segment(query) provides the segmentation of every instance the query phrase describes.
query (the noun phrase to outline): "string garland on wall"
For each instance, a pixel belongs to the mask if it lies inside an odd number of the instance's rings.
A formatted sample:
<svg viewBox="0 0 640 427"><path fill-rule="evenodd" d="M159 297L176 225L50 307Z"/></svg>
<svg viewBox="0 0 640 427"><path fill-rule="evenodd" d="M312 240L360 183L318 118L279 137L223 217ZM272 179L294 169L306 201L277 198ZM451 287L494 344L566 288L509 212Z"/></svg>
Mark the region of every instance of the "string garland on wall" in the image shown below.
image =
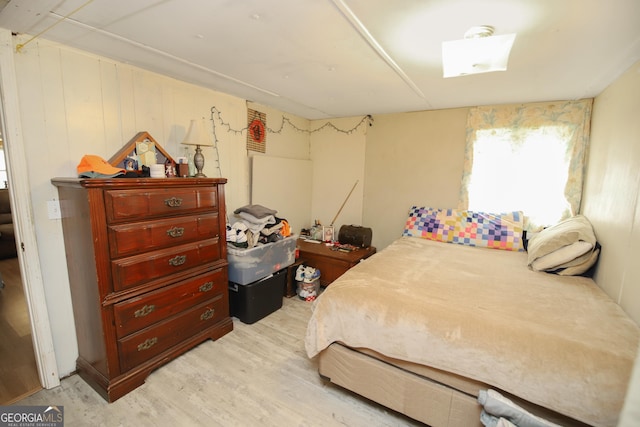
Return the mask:
<svg viewBox="0 0 640 427"><path fill-rule="evenodd" d="M367 124L372 127L374 118L370 115L363 116L361 120L354 126L348 129L343 129L339 128L329 121L317 128L308 130L309 129L303 129L294 124L289 118L282 114L282 119L279 128L275 129L268 127L265 128L268 133L277 134L281 134L286 124L298 132L310 134L318 132L328 127L338 132L346 134L350 134L354 132L363 125ZM224 126L229 133L240 134L248 130L248 126L238 129L232 128L230 124L223 119L221 111L214 105L211 109L211 120L214 121L214 138L215 136L215 119L217 119L221 126Z"/></svg>
<svg viewBox="0 0 640 427"><path fill-rule="evenodd" d="M326 128L330 128L337 132L343 133L349 135L356 131L362 126L366 125L373 126L373 117L370 115L363 116L359 122L351 128L347 129L339 128L329 121L317 128L313 129L303 129L297 126L287 117L282 114L282 119L278 129L273 129L266 126L266 116L261 116L253 117L260 120L264 127L259 128L262 135L260 139L264 138L264 132L275 134L280 134L283 132L285 125L289 125L294 131L310 134L321 131ZM211 131L214 139L214 143L213 147L215 151L216 161L216 167L220 178L224 176L221 168L219 150L219 141L216 131L216 118L220 125L224 127L228 133L232 133L236 135L240 135L244 132L250 131L252 124L255 125L255 120L249 120L248 125L240 129L236 129L232 128L230 123L224 120L221 112L216 106L212 106L210 110ZM228 213L226 220L229 223Z"/></svg>
<svg viewBox="0 0 640 427"><path fill-rule="evenodd" d="M353 127L346 129L339 128L330 121L328 121L321 126L314 129L303 129L294 124L287 116L283 115L279 127L277 130L264 125L263 131L274 134L281 134L286 124L294 130L301 133L312 134L321 131L326 128L330 128L337 132L343 133L349 135L356 131L363 125L373 126L374 118L370 115L363 116L359 122ZM220 164L220 159L218 147L219 140L216 131L216 119L220 126L224 127L228 133L232 133L236 135L240 135L250 130L251 122L246 126L240 129L233 128L230 123L225 121L220 110L216 106L212 106L210 110L210 117L212 129L212 133L214 138L214 148L216 155L217 169L221 177L223 176Z"/></svg>

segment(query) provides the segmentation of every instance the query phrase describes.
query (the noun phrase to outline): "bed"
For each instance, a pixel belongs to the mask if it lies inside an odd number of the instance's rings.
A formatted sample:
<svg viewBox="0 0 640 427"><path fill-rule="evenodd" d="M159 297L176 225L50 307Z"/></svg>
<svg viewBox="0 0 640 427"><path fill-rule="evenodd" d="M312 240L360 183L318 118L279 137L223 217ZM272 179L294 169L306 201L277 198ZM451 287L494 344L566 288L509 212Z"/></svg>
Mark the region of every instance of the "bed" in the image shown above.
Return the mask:
<svg viewBox="0 0 640 427"><path fill-rule="evenodd" d="M531 414L561 425L615 426L622 407L640 336L639 327L588 277L553 274L533 270L528 264L528 253L520 250L499 250L405 235L347 272L331 284L314 303L304 342L308 357L319 357L319 374L340 386L432 426L479 426L483 408L477 397L487 390L495 390Z"/></svg>

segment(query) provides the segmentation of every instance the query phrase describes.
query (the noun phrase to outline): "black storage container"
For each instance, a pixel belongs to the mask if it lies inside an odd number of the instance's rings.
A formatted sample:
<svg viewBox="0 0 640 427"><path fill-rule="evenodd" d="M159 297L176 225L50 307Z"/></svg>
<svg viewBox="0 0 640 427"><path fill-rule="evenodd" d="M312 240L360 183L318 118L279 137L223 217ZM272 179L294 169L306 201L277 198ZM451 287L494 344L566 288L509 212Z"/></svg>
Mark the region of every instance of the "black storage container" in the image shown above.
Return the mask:
<svg viewBox="0 0 640 427"><path fill-rule="evenodd" d="M229 295L230 311L231 315L240 319L244 323L251 324L282 308L283 300L284 289L286 285L287 273L287 269L282 269L265 278L245 285L229 282Z"/></svg>

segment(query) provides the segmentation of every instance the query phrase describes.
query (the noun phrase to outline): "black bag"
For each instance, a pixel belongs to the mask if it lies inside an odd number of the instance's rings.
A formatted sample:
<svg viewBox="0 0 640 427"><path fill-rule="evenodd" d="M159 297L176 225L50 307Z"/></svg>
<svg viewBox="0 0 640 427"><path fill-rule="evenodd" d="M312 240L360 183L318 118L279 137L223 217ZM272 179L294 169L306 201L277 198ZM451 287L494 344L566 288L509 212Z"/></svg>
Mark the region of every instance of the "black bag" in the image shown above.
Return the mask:
<svg viewBox="0 0 640 427"><path fill-rule="evenodd" d="M338 240L340 244L348 244L359 247L370 247L372 240L372 228L364 227L356 225L342 225L339 231Z"/></svg>

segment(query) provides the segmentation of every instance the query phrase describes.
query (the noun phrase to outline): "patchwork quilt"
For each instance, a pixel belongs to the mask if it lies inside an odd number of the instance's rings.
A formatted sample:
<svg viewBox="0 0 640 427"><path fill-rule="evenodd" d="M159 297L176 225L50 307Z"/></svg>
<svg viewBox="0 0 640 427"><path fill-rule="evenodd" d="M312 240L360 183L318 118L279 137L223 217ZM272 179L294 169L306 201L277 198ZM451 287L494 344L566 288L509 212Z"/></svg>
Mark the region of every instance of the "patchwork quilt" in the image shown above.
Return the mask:
<svg viewBox="0 0 640 427"><path fill-rule="evenodd" d="M410 209L408 218L402 236L419 237L442 242L514 251L523 251L523 226L524 218L522 212L514 212L497 214L465 210L447 209L439 209L415 206Z"/></svg>

